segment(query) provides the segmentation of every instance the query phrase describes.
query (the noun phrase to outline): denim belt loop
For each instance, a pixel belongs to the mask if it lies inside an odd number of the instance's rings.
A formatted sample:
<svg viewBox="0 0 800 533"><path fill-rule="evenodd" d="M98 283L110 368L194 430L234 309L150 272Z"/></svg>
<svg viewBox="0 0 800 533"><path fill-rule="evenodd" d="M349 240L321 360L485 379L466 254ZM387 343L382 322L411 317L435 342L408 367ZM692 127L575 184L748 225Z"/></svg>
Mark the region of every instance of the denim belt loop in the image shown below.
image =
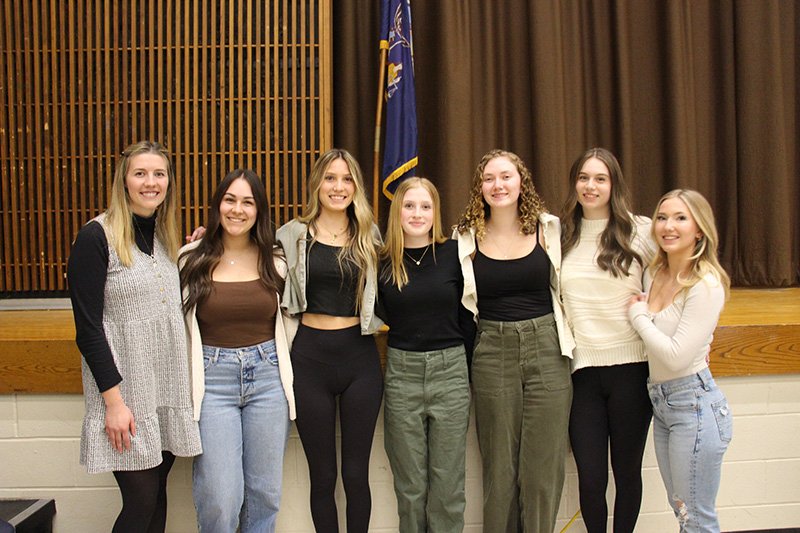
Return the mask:
<svg viewBox="0 0 800 533"><path fill-rule="evenodd" d="M262 343L257 345L257 349L260 355L262 362L267 360L267 355L264 349L264 344L266 343Z"/></svg>
<svg viewBox="0 0 800 533"><path fill-rule="evenodd" d="M220 350L219 346L214 348L213 364L216 365L218 361Z"/></svg>
<svg viewBox="0 0 800 533"><path fill-rule="evenodd" d="M707 367L699 372L697 374L702 383L704 390L707 391L711 390L709 383L709 378L711 377L710 373Z"/></svg>

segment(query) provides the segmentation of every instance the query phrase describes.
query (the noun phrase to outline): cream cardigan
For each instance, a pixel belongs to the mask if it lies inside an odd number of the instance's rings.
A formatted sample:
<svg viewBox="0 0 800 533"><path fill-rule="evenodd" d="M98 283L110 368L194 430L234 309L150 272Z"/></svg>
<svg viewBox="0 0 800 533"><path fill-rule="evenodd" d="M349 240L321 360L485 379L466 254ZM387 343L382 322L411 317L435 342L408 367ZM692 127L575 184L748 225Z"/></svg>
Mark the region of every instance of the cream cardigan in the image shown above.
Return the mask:
<svg viewBox="0 0 800 533"><path fill-rule="evenodd" d="M192 308L184 317L187 337L194 415L194 420L199 420L204 390L204 372L202 340L196 314L196 308ZM293 389L293 372L290 357L290 346L286 332L287 322L294 320L280 313L280 305L281 295L277 294L279 305L279 310L276 314L275 333L276 350L278 357L278 364L280 377L289 408L289 416L292 421L296 418L296 410ZM286 262L282 257L274 256L275 265L280 275L285 278L287 271ZM180 252L182 253L197 246L200 241L196 241L183 247ZM186 297L185 290L182 297Z"/></svg>
<svg viewBox="0 0 800 533"><path fill-rule="evenodd" d="M542 244L551 263L550 274L550 289L553 307L553 311L562 355L572 359L575 343L570 328L565 327L564 315L560 295L560 277L561 259L560 236L560 221L557 217L548 213L542 213L538 218L543 227L544 242ZM458 254L464 277L464 291L461 303L478 318L477 297L477 290L472 261L472 257L477 249L474 228L468 233L461 234L454 230L453 236L458 242Z"/></svg>

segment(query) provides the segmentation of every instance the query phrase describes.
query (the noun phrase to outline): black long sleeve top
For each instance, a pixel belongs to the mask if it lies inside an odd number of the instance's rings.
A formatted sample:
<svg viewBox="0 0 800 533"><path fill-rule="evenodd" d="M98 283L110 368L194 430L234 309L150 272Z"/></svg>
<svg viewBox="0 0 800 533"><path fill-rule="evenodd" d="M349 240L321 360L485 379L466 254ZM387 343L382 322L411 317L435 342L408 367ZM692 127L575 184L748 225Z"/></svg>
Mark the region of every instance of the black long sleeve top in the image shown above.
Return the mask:
<svg viewBox="0 0 800 533"><path fill-rule="evenodd" d="M435 246L435 251L422 249L404 249L404 260L410 282L399 292L396 285L381 276L379 283L380 300L389 327L388 344L397 349L413 351L426 351L442 349L464 344L469 336L463 329L462 314L469 311L463 310L460 302L463 289L463 278L458 258L456 241L449 240ZM415 263L421 256L420 265ZM389 266L382 264L382 270Z"/></svg>
<svg viewBox="0 0 800 533"><path fill-rule="evenodd" d="M104 229L98 221L91 221L80 230L73 244L67 267L67 276L76 330L76 342L81 353L89 367L101 393L119 384L123 380L117 368L103 328L103 315L105 286L109 261L108 243ZM150 254L154 245L156 215L146 218L133 214L135 242L138 248L145 253Z"/></svg>

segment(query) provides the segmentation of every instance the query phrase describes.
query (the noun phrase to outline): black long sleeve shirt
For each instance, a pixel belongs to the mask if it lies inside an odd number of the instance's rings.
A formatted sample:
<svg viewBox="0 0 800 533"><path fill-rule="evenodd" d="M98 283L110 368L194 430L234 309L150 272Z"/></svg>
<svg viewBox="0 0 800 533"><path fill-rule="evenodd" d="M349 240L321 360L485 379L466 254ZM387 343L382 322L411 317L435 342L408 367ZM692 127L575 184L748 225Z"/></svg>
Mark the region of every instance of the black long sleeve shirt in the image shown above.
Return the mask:
<svg viewBox="0 0 800 533"><path fill-rule="evenodd" d="M79 231L71 250L67 268L67 276L76 330L76 342L81 353L89 367L101 393L119 384L123 380L117 368L103 328L104 295L109 261L108 242L103 227L97 221L91 221ZM137 247L145 253L149 254L153 251L156 216L148 218L133 215L134 233Z"/></svg>

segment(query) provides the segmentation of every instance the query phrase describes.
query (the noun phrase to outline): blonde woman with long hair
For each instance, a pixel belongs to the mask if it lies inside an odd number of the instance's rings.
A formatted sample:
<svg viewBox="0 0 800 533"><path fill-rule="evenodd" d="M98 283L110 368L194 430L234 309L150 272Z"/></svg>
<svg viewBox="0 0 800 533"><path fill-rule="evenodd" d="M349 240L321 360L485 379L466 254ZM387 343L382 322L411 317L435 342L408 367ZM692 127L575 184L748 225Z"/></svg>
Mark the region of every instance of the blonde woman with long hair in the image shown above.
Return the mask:
<svg viewBox="0 0 800 533"><path fill-rule="evenodd" d="M175 456L195 456L201 452L199 431L193 412L178 272L176 261L181 239L177 226L177 197L175 177L167 150L158 143L141 142L127 146L116 166L109 209L85 225L78 234L72 248L67 272L76 326L76 341L82 355L83 385L86 409L81 438L81 461L91 473L112 471L122 494L123 507L113 527L114 532L164 531L166 522L166 484Z"/></svg>
<svg viewBox="0 0 800 533"><path fill-rule="evenodd" d="M659 249L649 268L645 281L646 294L633 296L628 317L646 345L650 373L648 388L654 414L654 440L657 460L670 502L682 532L720 532L715 502L720 482L722 459L732 437L732 415L725 396L716 384L709 369L710 343L730 287L729 277L719 263L717 255L718 237L711 207L703 196L696 191L677 189L663 195L653 215L652 236Z"/></svg>
<svg viewBox="0 0 800 533"><path fill-rule="evenodd" d="M464 329L460 320L467 313L461 304L464 285L456 241L445 239L442 233L439 196L434 184L424 178L412 177L403 181L396 190L390 209L385 245L381 252L379 295L389 329L387 353L384 414L385 446L392 470L401 532L462 532L464 525L466 436L469 423L470 395L465 339L474 328ZM472 323L472 316L466 316L467 325Z"/></svg>
<svg viewBox="0 0 800 533"><path fill-rule="evenodd" d="M456 228L465 280L464 305L478 316L478 333L472 364L472 373L478 438L483 464L484 505L484 532L553 532L565 477L565 458L568 445L568 424L572 391L569 363L574 345L569 329L565 325L559 296L560 244L560 226L558 218L548 213L534 188L530 172L517 155L503 150L494 150L484 155L474 174L469 203Z"/></svg>
<svg viewBox="0 0 800 533"><path fill-rule="evenodd" d="M369 483L369 459L375 426L381 402L383 386L379 355L372 335L383 323L375 314L377 286L377 249L381 243L366 196L361 170L354 158L346 150L334 149L322 154L308 175L308 202L303 214L280 228L276 236L286 255L288 274L281 306L289 314L301 318L291 351L294 372L298 430L308 462L311 481L311 512L316 531L338 531L338 520L334 492L337 476L335 433L336 405L338 397L341 426L342 477L347 499L347 532L367 532L371 510Z"/></svg>

